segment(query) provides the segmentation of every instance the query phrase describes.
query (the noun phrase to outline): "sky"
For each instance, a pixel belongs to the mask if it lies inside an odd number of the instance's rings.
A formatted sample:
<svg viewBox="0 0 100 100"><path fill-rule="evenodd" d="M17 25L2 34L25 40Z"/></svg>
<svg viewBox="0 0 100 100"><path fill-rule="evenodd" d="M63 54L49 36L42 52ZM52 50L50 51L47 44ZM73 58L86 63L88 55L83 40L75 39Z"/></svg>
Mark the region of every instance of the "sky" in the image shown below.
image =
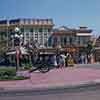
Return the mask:
<svg viewBox="0 0 100 100"><path fill-rule="evenodd" d="M20 18L52 18L54 22L56 28L57 27L62 26L64 25L70 28L76 28L80 26L86 26L93 30L94 34L96 35L100 35L100 4L100 0L0 0L0 19L5 19L5 18L9 19Z"/></svg>

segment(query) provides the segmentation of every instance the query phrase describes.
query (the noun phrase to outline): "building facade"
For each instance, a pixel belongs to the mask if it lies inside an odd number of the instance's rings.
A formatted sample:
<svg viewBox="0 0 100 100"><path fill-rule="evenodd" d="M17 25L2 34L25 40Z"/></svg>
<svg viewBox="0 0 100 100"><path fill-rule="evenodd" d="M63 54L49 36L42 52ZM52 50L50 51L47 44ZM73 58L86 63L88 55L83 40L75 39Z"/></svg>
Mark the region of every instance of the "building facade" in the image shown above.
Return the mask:
<svg viewBox="0 0 100 100"><path fill-rule="evenodd" d="M96 39L95 50L95 60L96 62L100 62L100 36Z"/></svg>
<svg viewBox="0 0 100 100"><path fill-rule="evenodd" d="M53 20L51 19L14 19L10 20L1 20L0 23L0 40L4 39L8 40L9 46L12 42L10 41L13 41L13 38L15 34L15 27L18 27L20 30L20 32L23 36L23 43L26 44L27 42L31 43L29 42L34 42L38 44L40 46L47 46L47 42L49 37L51 34L52 28L54 24L53 25Z"/></svg>
<svg viewBox="0 0 100 100"><path fill-rule="evenodd" d="M65 26L62 26L62 27L54 29L53 32L53 33L50 40L49 41L49 45L54 47L55 48L61 48L66 52L73 54L71 55L79 56L80 54L81 52L81 54L84 53L83 50L84 52L83 48L86 47L87 44L90 39L91 41L92 34L92 30L87 28L88 27L80 27L77 29L71 29Z"/></svg>
<svg viewBox="0 0 100 100"><path fill-rule="evenodd" d="M71 29L64 26L61 27L57 29L54 29L53 32L51 41L51 45L55 47L58 46L62 47L63 48L73 46L77 46L81 47L82 45L82 47L86 45L87 43L91 38L92 34L92 30L87 28L88 27L81 27L78 29Z"/></svg>

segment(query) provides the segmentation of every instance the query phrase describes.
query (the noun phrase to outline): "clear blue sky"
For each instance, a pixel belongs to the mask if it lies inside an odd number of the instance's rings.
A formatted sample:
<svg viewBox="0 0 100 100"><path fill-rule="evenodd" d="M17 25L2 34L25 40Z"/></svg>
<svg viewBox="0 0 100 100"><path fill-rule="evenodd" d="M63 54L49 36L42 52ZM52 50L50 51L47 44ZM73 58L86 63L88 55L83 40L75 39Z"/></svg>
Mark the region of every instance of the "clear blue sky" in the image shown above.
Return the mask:
<svg viewBox="0 0 100 100"><path fill-rule="evenodd" d="M0 0L0 15L1 19L6 17L9 18L23 18L21 17L30 18L51 18L53 19L56 26L65 25L71 27L77 27L81 25L84 25L90 27L88 28L93 28L94 32L99 35L100 35L100 0Z"/></svg>

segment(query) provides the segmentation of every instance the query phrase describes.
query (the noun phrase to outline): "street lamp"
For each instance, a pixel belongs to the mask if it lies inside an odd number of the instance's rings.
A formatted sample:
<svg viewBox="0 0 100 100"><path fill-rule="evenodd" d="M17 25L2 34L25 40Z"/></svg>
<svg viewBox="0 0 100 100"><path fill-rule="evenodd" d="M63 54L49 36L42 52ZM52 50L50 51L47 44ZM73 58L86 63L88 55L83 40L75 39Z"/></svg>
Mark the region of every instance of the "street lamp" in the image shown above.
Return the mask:
<svg viewBox="0 0 100 100"><path fill-rule="evenodd" d="M20 32L20 29L17 27L15 27L15 32L18 33Z"/></svg>
<svg viewBox="0 0 100 100"><path fill-rule="evenodd" d="M17 41L18 43L16 49L16 60L17 66L16 67L16 71L18 71L20 64L21 51L20 49L22 40L23 39L23 35L21 33L19 28L17 26L15 29L15 39L17 39L16 43Z"/></svg>
<svg viewBox="0 0 100 100"><path fill-rule="evenodd" d="M13 49L14 47L14 35L11 35L12 47Z"/></svg>
<svg viewBox="0 0 100 100"><path fill-rule="evenodd" d="M7 34L7 49L9 45L9 42L8 44L9 41L9 34L8 36L9 32L8 29L9 31L9 20L7 20L7 30L6 28L7 32L6 30Z"/></svg>
<svg viewBox="0 0 100 100"><path fill-rule="evenodd" d="M15 30L15 38L16 38L20 41L16 41L19 42L18 45L18 46L22 47L21 46L23 39L23 35L20 31L20 28L16 27Z"/></svg>

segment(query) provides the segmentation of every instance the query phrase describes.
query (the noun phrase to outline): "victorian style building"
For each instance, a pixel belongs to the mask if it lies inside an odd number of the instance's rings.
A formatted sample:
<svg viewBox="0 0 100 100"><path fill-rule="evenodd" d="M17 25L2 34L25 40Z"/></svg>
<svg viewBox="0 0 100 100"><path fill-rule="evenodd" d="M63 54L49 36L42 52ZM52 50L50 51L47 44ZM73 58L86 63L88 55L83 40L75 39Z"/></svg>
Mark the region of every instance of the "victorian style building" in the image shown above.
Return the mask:
<svg viewBox="0 0 100 100"><path fill-rule="evenodd" d="M79 53L83 53L82 50L87 44L88 41L91 40L92 34L92 30L87 28L88 27L80 27L77 29L72 29L65 26L62 26L62 27L54 29L53 32L53 33L49 40L49 46L53 46L53 48L62 48L63 50L63 51L76 55L80 56L79 55Z"/></svg>

